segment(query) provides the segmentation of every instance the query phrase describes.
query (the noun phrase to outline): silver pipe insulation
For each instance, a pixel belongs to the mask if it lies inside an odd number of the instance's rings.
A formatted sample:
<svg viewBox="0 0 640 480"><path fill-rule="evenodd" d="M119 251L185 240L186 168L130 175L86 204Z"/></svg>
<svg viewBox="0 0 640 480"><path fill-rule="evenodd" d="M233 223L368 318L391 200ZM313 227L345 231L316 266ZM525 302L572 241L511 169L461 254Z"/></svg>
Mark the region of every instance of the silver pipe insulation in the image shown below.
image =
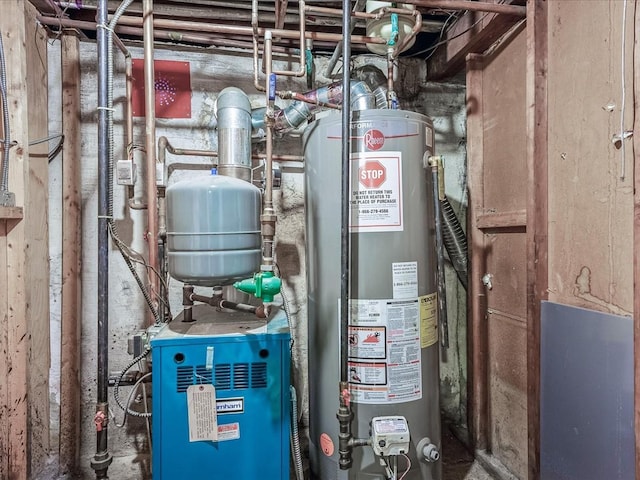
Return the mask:
<svg viewBox="0 0 640 480"><path fill-rule="evenodd" d="M251 133L252 129L251 118L251 105L248 97L241 89L234 87L227 87L219 95L216 102L218 143L218 173L251 182Z"/></svg>

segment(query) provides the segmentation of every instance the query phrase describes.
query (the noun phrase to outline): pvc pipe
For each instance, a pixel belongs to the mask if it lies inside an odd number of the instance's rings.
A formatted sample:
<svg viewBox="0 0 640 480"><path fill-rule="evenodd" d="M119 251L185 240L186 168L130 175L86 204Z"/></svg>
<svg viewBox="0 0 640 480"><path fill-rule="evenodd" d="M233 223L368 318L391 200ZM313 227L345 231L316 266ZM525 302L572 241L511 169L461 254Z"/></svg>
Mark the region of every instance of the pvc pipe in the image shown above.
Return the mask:
<svg viewBox="0 0 640 480"><path fill-rule="evenodd" d="M145 108L145 126L146 138L145 142L146 156L146 182L147 190L148 222L147 235L149 264L152 269L159 270L158 260L157 243L158 234L156 168L156 140L155 111L155 82L154 59L154 33L153 0L143 0L143 19L144 62ZM158 278L154 275L149 275L149 290L153 298L158 291Z"/></svg>

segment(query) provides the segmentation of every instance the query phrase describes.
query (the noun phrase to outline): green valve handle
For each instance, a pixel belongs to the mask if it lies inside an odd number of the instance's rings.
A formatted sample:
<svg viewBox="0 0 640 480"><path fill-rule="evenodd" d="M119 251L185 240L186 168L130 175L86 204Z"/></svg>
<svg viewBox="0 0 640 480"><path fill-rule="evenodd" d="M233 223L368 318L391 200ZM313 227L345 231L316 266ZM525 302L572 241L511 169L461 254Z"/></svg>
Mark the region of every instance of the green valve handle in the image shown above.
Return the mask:
<svg viewBox="0 0 640 480"><path fill-rule="evenodd" d="M273 302L275 296L280 292L281 286L281 279L275 276L273 272L266 271L254 274L253 278L250 278L234 283L234 287L242 292L251 294L267 303Z"/></svg>

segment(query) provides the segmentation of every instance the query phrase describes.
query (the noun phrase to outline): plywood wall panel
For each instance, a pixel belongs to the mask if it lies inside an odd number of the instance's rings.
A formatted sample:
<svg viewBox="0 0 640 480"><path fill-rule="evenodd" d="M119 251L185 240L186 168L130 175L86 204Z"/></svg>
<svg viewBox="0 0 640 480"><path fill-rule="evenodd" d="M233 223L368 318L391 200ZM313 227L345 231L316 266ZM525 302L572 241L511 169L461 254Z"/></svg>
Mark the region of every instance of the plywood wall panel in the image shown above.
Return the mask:
<svg viewBox="0 0 640 480"><path fill-rule="evenodd" d="M526 124L520 120L525 119L525 65L522 53L525 52L526 38L525 31L521 30L514 38L485 58L485 69L484 96L492 101L485 101L483 105L484 129L484 157L492 160L485 162L484 177L484 213L524 210L526 206L526 196L521 193L527 190L526 149ZM504 77L509 81L498 81Z"/></svg>
<svg viewBox="0 0 640 480"><path fill-rule="evenodd" d="M552 301L618 314L631 314L633 302L632 260L633 182L633 159L631 140L626 146L626 178L620 179L622 152L612 142L613 135L619 133L621 110L622 20L624 2L593 0L586 2L554 0L549 2L549 66L548 70L549 94L549 296ZM627 20L626 82L627 86L626 116L628 128L632 128L632 71L633 21L632 2L629 2Z"/></svg>

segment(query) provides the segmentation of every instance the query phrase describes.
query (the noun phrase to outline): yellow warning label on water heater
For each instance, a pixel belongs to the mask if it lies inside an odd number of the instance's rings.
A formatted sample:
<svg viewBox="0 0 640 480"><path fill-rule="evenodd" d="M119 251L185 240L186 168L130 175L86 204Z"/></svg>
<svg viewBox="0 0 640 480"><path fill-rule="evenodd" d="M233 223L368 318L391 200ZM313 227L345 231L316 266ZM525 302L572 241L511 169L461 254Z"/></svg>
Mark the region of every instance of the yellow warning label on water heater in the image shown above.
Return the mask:
<svg viewBox="0 0 640 480"><path fill-rule="evenodd" d="M421 348L426 348L434 344L438 341L437 306L437 293L432 294L419 297L420 311L420 336Z"/></svg>

